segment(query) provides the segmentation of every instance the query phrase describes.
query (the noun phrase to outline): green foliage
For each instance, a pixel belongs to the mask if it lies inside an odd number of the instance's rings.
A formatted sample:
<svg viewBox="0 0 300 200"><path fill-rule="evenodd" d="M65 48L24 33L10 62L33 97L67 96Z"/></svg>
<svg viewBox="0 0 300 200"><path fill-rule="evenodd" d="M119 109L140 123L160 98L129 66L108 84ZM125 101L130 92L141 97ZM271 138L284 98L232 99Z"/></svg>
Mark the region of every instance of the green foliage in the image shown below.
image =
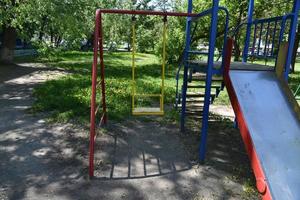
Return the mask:
<svg viewBox="0 0 300 200"><path fill-rule="evenodd" d="M0 3L0 26L14 27L18 30L18 34L24 38L29 39L35 37L43 40L47 39L52 41L46 45L57 47L63 42L65 47L70 48L79 48L80 43L83 39L92 38L94 23L94 15L96 8L131 9L152 10L154 9L181 12L186 12L187 8L187 1L174 0L170 1L144 0L137 1L135 0L104 0L100 1L96 0L55 0L51 1L45 0L29 0L25 1L13 0L2 0ZM161 57L161 41L162 19L158 17L141 16L137 20L137 45L140 52L154 52ZM131 20L131 16L125 15L103 15L104 44L108 45L113 44L119 45L124 43L131 44L132 39ZM168 49L167 59L169 63L176 61L180 58L184 46L185 22L185 18L176 18L170 17L168 21L169 26ZM259 18L283 15L291 10L292 2L288 3L283 3L279 0L257 0L255 3L255 18ZM247 16L247 12L248 0L221 0L220 4L228 9L230 13L230 26L232 29L245 20ZM198 26L193 43L195 47L202 43L207 42L208 38L210 19L207 17L198 21ZM204 0L193 0L194 12L198 13L210 7L213 2ZM224 24L224 14L220 14L220 22L218 31L221 37ZM242 40L244 40L242 33L237 41L241 49ZM220 38L216 44L219 49L223 46Z"/></svg>
<svg viewBox="0 0 300 200"><path fill-rule="evenodd" d="M99 4L97 0L74 0L70 1L66 0L55 0L51 1L45 0L29 0L25 1L11 0L5 0L0 3L1 8L0 11L0 25L7 27L13 27L17 29L20 36L28 40L35 36L42 40L51 38L51 44L46 43L53 46L57 46L64 40L70 47L77 47L81 44L78 42L84 38L89 38L93 30L94 22L94 13Z"/></svg>
<svg viewBox="0 0 300 200"><path fill-rule="evenodd" d="M59 56L59 55L62 51L62 49L60 48L55 48L51 46L50 46L44 42L34 42L33 46L37 49L39 59L40 58L50 60L56 60Z"/></svg>

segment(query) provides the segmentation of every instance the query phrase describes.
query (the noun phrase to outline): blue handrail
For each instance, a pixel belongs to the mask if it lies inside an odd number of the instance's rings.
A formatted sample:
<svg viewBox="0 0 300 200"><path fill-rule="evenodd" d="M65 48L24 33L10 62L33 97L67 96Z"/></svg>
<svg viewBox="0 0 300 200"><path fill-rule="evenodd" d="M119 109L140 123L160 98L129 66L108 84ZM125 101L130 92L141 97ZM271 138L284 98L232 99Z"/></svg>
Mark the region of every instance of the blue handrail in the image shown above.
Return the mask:
<svg viewBox="0 0 300 200"><path fill-rule="evenodd" d="M252 42L250 56L257 58L266 58L264 59L271 58L277 58L277 54L275 52L276 35L278 30L277 29L278 24L280 24L280 32L278 37L278 48L282 41L285 33L286 27L286 21L291 20L294 15L293 13L290 13L282 16L273 17L269 18L257 19L251 21L250 25L255 27L254 28L253 43ZM232 34L231 33L232 37L236 37L242 27L249 24L248 22L244 22L237 26L234 30ZM264 25L267 25L266 32L266 36L263 47L262 44L263 30L265 29ZM268 46L271 46L271 50L268 49ZM272 37L270 37L270 34L272 34ZM256 44L256 43L258 39L258 44ZM258 49L255 51L256 47Z"/></svg>
<svg viewBox="0 0 300 200"><path fill-rule="evenodd" d="M225 12L226 17L225 19L224 44L223 43L222 57L226 56L225 55L225 48L228 34L229 20L229 12L225 7L219 6L218 9ZM183 59L179 65L176 75L176 109L180 98L179 95L179 84L180 74L182 67L185 64ZM213 9L211 8L197 14L197 16L189 18L188 20L191 22L193 22L212 13ZM222 73L224 69L224 65L223 60L225 59L222 59L222 63L221 68L213 72L216 74L220 74ZM190 51L187 53L194 54L199 54L208 55L208 52Z"/></svg>

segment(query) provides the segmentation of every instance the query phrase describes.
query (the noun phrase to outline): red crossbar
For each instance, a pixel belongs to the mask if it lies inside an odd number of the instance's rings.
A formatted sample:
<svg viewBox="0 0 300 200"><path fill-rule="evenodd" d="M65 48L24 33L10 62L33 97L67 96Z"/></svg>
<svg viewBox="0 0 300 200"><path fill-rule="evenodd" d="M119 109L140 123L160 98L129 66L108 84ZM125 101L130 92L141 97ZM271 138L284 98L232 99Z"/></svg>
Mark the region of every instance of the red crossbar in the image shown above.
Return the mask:
<svg viewBox="0 0 300 200"><path fill-rule="evenodd" d="M137 15L147 15L164 16L182 17L196 17L197 15L198 14L189 13L171 12L152 11L138 10L126 10L108 9L98 9L97 12L109 14L120 14Z"/></svg>
<svg viewBox="0 0 300 200"><path fill-rule="evenodd" d="M140 15L144 15L161 16L168 17L166 16L181 17L197 17L197 14L182 13L176 12L165 12L153 11L131 10L126 10L104 9L98 9L96 12L95 22L94 45L94 53L92 69L92 92L91 99L90 128L90 132L89 155L89 175L91 179L94 175L94 153L96 134L95 126L96 115L98 111L96 103L97 81L98 52L99 50L100 58L100 63L101 71L100 69L101 83L100 81L102 97L101 100L100 105L102 105L102 115L100 123L105 125L107 122L106 99L105 84L105 73L103 45L102 20L102 14L106 13L107 14L117 14Z"/></svg>

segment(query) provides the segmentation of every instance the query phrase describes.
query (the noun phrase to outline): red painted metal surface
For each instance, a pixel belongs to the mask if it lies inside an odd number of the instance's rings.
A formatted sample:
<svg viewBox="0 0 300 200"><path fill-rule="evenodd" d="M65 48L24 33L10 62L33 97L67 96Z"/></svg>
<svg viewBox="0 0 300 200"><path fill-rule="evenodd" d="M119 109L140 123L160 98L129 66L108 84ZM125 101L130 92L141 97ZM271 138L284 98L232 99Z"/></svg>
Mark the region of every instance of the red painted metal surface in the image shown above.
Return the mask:
<svg viewBox="0 0 300 200"><path fill-rule="evenodd" d="M193 14L173 12L146 11L138 10L124 10L102 9L98 9L96 12L95 26L94 41L94 51L92 71L92 89L91 102L90 125L90 132L89 155L89 175L91 179L94 175L94 157L96 134L96 116L98 109L96 110L97 105L96 101L97 89L98 91L97 84L97 78L98 74L97 70L98 62L98 52L99 50L100 65L101 71L100 69L101 83L100 81L102 98L100 104L102 104L102 116L100 121L100 125L107 123L107 119L105 81L105 72L104 59L103 44L102 21L102 14L106 13L109 14L117 14L140 15L150 15L161 16L168 17L166 16L183 17L196 17L198 14Z"/></svg>
<svg viewBox="0 0 300 200"><path fill-rule="evenodd" d="M154 11L136 10L125 10L107 9L100 9L96 11L98 12L99 10L101 13L114 14L120 14L137 15L148 15L165 16L183 17L195 17L198 15L196 14L183 13L177 12L168 12Z"/></svg>
<svg viewBox="0 0 300 200"><path fill-rule="evenodd" d="M95 139L94 141L95 134L95 130L96 104L96 100L97 72L97 68L98 50L99 30L101 16L100 18L100 12L96 11L96 17L95 21L96 21L95 25L94 46L94 53L92 69L92 87L91 104L90 123L90 134L89 153L89 176L92 177L94 176L94 147Z"/></svg>
<svg viewBox="0 0 300 200"><path fill-rule="evenodd" d="M233 86L229 75L231 56L233 41L232 39L229 39L227 45L225 61L225 68L224 79L225 83L230 99L233 108L235 113L242 138L246 148L247 153L249 157L254 174L256 178L256 182L257 188L261 195L263 200L271 200L272 198L271 194L266 181L266 177L265 176L258 157L256 152L253 146L253 144L250 133L248 129L247 124L244 117Z"/></svg>
<svg viewBox="0 0 300 200"><path fill-rule="evenodd" d="M102 98L103 116L103 123L106 124L107 122L106 102L106 98L105 75L104 61L103 42L102 25L102 16L100 11L99 16L99 25L100 23L99 32L99 40L100 56L101 74L101 84ZM95 12L98 13L98 12L99 11Z"/></svg>

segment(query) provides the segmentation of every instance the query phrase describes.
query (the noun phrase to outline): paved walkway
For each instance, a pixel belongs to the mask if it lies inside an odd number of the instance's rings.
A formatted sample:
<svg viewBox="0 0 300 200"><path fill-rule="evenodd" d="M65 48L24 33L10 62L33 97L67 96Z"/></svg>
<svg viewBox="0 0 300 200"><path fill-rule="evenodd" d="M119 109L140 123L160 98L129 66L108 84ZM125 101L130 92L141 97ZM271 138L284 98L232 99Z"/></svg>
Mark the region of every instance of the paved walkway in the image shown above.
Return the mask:
<svg viewBox="0 0 300 200"><path fill-rule="evenodd" d="M152 121L148 122L137 120L126 121L122 123L111 123L105 132L97 141L96 168L96 177L92 181L87 178L88 129L71 124L46 124L44 114L31 115L28 111L34 100L32 96L33 88L45 81L60 76L63 72L49 69L41 65L26 64L19 66L0 66L0 199L140 199L158 200L175 199L257 199L256 195L250 195L245 192L245 180L252 176L249 169L247 158L237 132L230 128L230 133L221 125L214 127L214 136L210 137L209 145L210 151L206 165L198 167L191 162L191 154L187 148L197 145L198 136L191 131L191 135L179 136L177 125L166 125L158 121Z"/></svg>

